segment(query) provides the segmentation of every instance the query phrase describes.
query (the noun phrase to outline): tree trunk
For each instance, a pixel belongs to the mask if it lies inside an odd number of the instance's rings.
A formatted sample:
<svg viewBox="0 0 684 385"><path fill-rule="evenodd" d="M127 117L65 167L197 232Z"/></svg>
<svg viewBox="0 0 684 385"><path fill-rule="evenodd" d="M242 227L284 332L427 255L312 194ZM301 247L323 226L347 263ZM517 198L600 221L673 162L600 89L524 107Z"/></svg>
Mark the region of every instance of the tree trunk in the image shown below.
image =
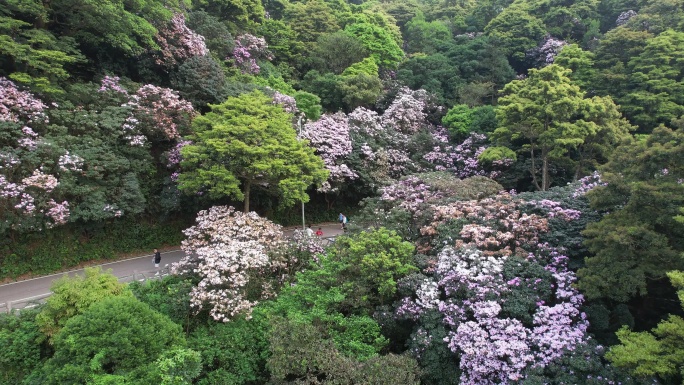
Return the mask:
<svg viewBox="0 0 684 385"><path fill-rule="evenodd" d="M550 185L549 166L549 148L542 148L541 156L542 160L542 191L547 191Z"/></svg>
<svg viewBox="0 0 684 385"><path fill-rule="evenodd" d="M536 165L534 151L534 147L531 147L530 151L531 153L531 174L533 182L533 183L537 189L537 190L541 190L541 188L537 180L536 173Z"/></svg>
<svg viewBox="0 0 684 385"><path fill-rule="evenodd" d="M250 200L251 180L247 180L244 184L243 190L244 200L244 207L243 212L245 213L249 213L250 207Z"/></svg>

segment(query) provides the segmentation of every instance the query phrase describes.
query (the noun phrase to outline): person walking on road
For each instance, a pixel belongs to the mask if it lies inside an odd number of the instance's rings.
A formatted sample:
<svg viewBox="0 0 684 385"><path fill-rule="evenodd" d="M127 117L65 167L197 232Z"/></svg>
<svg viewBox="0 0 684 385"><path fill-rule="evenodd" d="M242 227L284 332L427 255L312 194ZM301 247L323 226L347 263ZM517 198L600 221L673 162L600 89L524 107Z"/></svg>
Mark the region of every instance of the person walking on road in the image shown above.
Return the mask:
<svg viewBox="0 0 684 385"><path fill-rule="evenodd" d="M314 232L312 228L311 229L311 224L309 224L306 230L306 233L308 237L312 237L314 236Z"/></svg>
<svg viewBox="0 0 684 385"><path fill-rule="evenodd" d="M321 237L323 236L323 232L321 227L318 227L318 229L315 233L316 236L320 238Z"/></svg>
<svg viewBox="0 0 684 385"><path fill-rule="evenodd" d="M154 257L153 261L154 261L155 268L159 268L159 267L161 260L161 255L158 249L154 249Z"/></svg>
<svg viewBox="0 0 684 385"><path fill-rule="evenodd" d="M346 230L347 218L344 214L340 213L338 217L339 221L341 224L341 228L344 230Z"/></svg>

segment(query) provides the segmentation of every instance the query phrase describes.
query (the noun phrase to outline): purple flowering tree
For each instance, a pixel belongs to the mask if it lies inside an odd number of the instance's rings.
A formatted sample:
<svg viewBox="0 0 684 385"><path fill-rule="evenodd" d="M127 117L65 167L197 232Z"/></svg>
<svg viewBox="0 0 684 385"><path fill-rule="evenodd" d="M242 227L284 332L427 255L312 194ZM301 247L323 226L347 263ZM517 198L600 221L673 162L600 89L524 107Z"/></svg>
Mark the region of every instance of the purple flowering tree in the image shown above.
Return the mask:
<svg viewBox="0 0 684 385"><path fill-rule="evenodd" d="M180 64L187 59L196 56L203 56L208 55L209 51L205 43L204 37L191 30L186 24L185 17L183 13L177 13L164 25L158 28L158 32L155 39L160 48L155 57L155 62L159 65L168 68L174 67Z"/></svg>
<svg viewBox="0 0 684 385"><path fill-rule="evenodd" d="M557 39L547 34L540 44L535 48L529 51L527 54L535 62L541 67L552 64L555 60L555 58L568 43L563 40Z"/></svg>
<svg viewBox="0 0 684 385"><path fill-rule="evenodd" d="M424 111L427 106L427 99L428 95L425 90L420 90L414 91L406 87L402 87L399 91L394 100L382 115L382 124L387 127L392 128L398 132L406 134L411 134L416 132L425 127L427 114Z"/></svg>
<svg viewBox="0 0 684 385"><path fill-rule="evenodd" d="M317 155L321 157L330 173L328 180L324 182L319 191L326 193L330 193L339 191L340 186L348 181L358 178L358 174L351 169L345 162L345 158L352 152L352 144L348 120L344 113L337 113L335 114L324 114L319 120L305 124L299 134L299 138L308 140L310 145L315 149Z"/></svg>
<svg viewBox="0 0 684 385"><path fill-rule="evenodd" d="M117 100L124 100L123 106L130 108L131 112L121 127L122 137L132 146L144 146L149 140L153 139L169 141L179 139L182 134L188 130L192 119L196 113L191 103L182 99L177 92L171 89L148 84L141 87L132 95L119 83L119 77L106 76L102 79L99 91Z"/></svg>
<svg viewBox="0 0 684 385"><path fill-rule="evenodd" d="M11 230L23 231L36 230L66 223L69 217L69 204L66 200L59 202L59 175L78 171L82 158L65 154L54 160L54 152L49 150L49 144L33 129L48 124L47 105L28 92L18 89L13 82L4 78L0 78L0 126L4 134L0 142L0 218L4 219L0 228L0 232ZM50 166L56 159L59 167Z"/></svg>
<svg viewBox="0 0 684 385"><path fill-rule="evenodd" d="M239 69L246 74L258 74L260 71L259 60L272 60L273 56L268 49L268 46L264 38L260 38L249 34L244 34L237 37L235 41L235 46L232 53L232 58Z"/></svg>
<svg viewBox="0 0 684 385"><path fill-rule="evenodd" d="M410 342L410 350L419 361L428 355L428 351L445 346L452 353L461 373L460 383L477 385L519 383L531 372L553 364L588 343L586 316L579 310L584 300L574 287L575 275L568 268L568 258L558 250L540 242L540 236L549 230L549 220L573 221L581 213L563 208L558 202L547 200L527 202L507 193L501 193L493 197L480 200L467 200L438 205L438 200L431 204L432 220L420 230L423 235L419 249L434 255L424 265L421 278L412 284L411 294L398 302L395 312L396 319L414 322L415 327ZM385 191L385 195L404 196L412 203L430 199L417 191L401 193L394 187ZM528 206L535 207L545 215L524 213ZM434 316L441 320L438 329L433 325Z"/></svg>

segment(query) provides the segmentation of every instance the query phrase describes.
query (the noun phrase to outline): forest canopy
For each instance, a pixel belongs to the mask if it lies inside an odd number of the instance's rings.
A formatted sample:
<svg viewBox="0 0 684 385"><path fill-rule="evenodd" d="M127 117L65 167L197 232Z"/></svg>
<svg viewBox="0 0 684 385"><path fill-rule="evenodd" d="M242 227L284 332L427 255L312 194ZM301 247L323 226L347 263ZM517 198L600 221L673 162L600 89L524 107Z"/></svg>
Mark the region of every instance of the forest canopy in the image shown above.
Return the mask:
<svg viewBox="0 0 684 385"><path fill-rule="evenodd" d="M684 379L682 304L684 231L684 9L680 0L134 0L7 0L0 3L0 278L47 274L83 263L180 244L186 257L162 280L124 285L105 272L90 269L84 278L56 282L51 299L36 309L0 316L0 384L325 384L384 383L417 384L681 384ZM328 245L302 231L285 238L282 225L333 222L342 211L351 218L347 233Z"/></svg>

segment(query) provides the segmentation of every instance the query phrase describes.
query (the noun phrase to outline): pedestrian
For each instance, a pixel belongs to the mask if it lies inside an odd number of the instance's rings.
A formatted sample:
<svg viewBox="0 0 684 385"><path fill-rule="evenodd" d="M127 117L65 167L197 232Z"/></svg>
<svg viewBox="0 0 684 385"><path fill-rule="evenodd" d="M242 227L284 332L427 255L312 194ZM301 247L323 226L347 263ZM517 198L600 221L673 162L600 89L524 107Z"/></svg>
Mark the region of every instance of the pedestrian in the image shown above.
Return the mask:
<svg viewBox="0 0 684 385"><path fill-rule="evenodd" d="M346 228L347 218L344 214L340 213L338 217L340 224L341 222L341 228L344 230Z"/></svg>
<svg viewBox="0 0 684 385"><path fill-rule="evenodd" d="M311 224L309 224L306 230L307 235L308 237L312 237L314 236L314 232L311 227Z"/></svg>
<svg viewBox="0 0 684 385"><path fill-rule="evenodd" d="M321 227L319 227L317 231L316 230L315 234L317 237L321 237L323 236L323 232Z"/></svg>
<svg viewBox="0 0 684 385"><path fill-rule="evenodd" d="M153 261L154 261L155 268L159 268L159 267L161 260L161 255L158 249L154 249L154 257Z"/></svg>

